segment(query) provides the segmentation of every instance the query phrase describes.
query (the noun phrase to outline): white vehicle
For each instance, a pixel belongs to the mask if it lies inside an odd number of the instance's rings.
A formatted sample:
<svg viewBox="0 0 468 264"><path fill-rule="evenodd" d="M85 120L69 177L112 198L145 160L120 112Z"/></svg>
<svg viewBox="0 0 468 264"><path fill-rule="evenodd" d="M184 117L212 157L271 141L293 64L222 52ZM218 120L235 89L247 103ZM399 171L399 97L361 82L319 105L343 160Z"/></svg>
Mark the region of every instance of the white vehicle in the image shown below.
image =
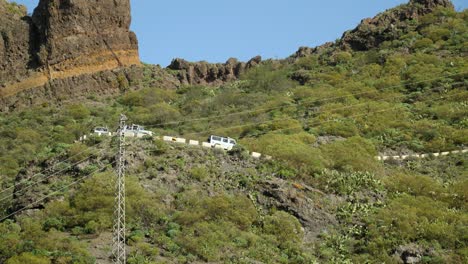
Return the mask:
<svg viewBox="0 0 468 264"><path fill-rule="evenodd" d="M217 148L222 148L226 150L230 150L237 144L235 140L231 138L227 137L224 137L216 136L213 135L209 137L208 141L211 145L212 147Z"/></svg>
<svg viewBox="0 0 468 264"><path fill-rule="evenodd" d="M94 127L93 133L100 135L98 136L105 134L107 134L105 135L109 134L109 129L106 127L96 127L95 129Z"/></svg>
<svg viewBox="0 0 468 264"><path fill-rule="evenodd" d="M132 124L133 125L128 125L124 128L123 132L126 133L124 134L131 133L138 137L142 137L146 135L150 136L154 135L152 131L145 130L143 126Z"/></svg>

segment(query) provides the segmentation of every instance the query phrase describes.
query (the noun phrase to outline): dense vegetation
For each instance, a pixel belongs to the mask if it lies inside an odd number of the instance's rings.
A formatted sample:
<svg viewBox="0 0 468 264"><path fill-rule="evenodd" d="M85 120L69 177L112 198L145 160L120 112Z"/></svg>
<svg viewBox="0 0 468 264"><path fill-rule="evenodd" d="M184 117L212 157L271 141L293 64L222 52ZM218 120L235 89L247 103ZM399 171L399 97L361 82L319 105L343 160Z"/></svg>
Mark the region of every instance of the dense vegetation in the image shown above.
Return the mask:
<svg viewBox="0 0 468 264"><path fill-rule="evenodd" d="M152 66L146 65L147 78L140 82L142 89L128 92L117 98L99 98L91 94L87 101L58 107L46 105L0 116L0 218L20 201L23 206L55 191L54 199L15 219L0 223L0 263L93 263L94 259L85 241L111 231L113 194L111 178L116 142L95 138L83 145L74 141L95 126L106 125L114 129L120 113L125 112L131 121L143 125L161 135L179 135L203 140L210 134L226 135L239 139L242 146L228 154L170 146L156 140L146 139L130 142L132 157L128 180L128 244L131 248L129 263L188 263L196 261L235 263L252 263L258 261L269 263L393 263L402 251L414 251L421 256L421 263L468 263L468 166L466 154L447 158L381 163L374 158L379 153L433 152L459 149L468 144L468 92L466 88L468 40L468 11L456 12L446 9L439 9L417 21L412 21L409 32L372 50L360 52L339 49L335 46L322 49L319 53L294 60L268 61L246 73L240 80L217 87L186 86L176 90L149 86ZM312 239L307 239L300 220L281 208L251 202L264 180L281 179L295 184L317 188L324 196L312 198L337 220ZM33 186L33 193L13 200L13 184L24 180L19 176L41 172L45 169L63 172L52 180ZM275 156L275 161L252 161L245 155L243 148ZM232 175L221 171L220 163L236 160L239 165L231 167ZM98 170L76 188L64 188L68 184ZM179 183L176 189L157 179L166 174L173 176L172 183ZM213 189L206 188L219 181L223 184ZM60 166L50 168L53 163L66 159ZM91 156L87 163L74 165Z"/></svg>

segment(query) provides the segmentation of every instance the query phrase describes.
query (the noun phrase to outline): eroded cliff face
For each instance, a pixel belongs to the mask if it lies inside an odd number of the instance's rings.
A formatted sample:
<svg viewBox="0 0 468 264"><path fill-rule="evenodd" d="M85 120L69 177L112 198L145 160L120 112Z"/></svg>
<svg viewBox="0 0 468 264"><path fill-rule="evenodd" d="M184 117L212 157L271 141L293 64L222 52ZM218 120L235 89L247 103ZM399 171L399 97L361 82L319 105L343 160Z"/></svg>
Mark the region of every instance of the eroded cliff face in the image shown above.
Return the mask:
<svg viewBox="0 0 468 264"><path fill-rule="evenodd" d="M34 24L37 28L41 43L38 58L41 66L50 66L52 73L59 73L79 67L85 68L98 66L105 69L131 65L139 63L138 52L138 44L135 34L129 30L131 20L130 15L130 5L129 0L41 0L32 17Z"/></svg>
<svg viewBox="0 0 468 264"><path fill-rule="evenodd" d="M83 80L80 87L87 83L96 83L96 79L103 75L98 73L105 71L115 75L115 79L122 79L121 75L127 76L128 68L140 64L137 39L134 33L129 30L131 20L130 11L130 0L40 0L38 7L34 11L32 17L26 15L26 11L23 7L0 0L0 103L3 107L14 108L15 105L33 103L22 100L23 97L40 97L40 92L28 91L36 87L54 94L56 89L71 91L73 95L82 92L71 87L57 86L52 84L57 83L76 83L77 79ZM107 76L105 80L97 80L98 83L116 83ZM111 91L120 88L116 86L103 89ZM93 87L98 91L103 91L102 87ZM115 69L122 69L118 73Z"/></svg>

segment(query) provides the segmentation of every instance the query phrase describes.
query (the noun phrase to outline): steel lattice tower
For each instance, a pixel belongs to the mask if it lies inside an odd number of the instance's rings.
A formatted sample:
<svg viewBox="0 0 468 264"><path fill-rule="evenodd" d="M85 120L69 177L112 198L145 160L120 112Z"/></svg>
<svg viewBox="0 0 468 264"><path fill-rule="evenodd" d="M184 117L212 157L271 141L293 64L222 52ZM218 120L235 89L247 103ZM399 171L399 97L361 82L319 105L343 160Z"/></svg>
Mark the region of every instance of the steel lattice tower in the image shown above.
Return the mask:
<svg viewBox="0 0 468 264"><path fill-rule="evenodd" d="M125 133L124 135L125 121L127 120L126 116L122 114L120 117L119 128L119 146L117 174L116 185L115 207L114 214L113 239L113 253L114 263L119 264L126 264L125 236L126 231L125 222L125 144Z"/></svg>

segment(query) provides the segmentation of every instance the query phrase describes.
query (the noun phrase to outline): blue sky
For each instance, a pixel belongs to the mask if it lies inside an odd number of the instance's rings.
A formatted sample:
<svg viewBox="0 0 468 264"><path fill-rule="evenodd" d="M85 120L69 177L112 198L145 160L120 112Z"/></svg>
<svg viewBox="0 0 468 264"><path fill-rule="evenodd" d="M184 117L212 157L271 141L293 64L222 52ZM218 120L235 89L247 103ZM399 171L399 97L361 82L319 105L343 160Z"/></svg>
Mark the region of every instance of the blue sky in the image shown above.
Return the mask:
<svg viewBox="0 0 468 264"><path fill-rule="evenodd" d="M173 58L179 57L192 61L224 62L231 57L235 57L245 61L259 54L264 58L284 58L292 54L301 46L317 46L329 41L333 41L341 36L344 31L354 28L363 18L371 17L387 9L409 1L407 0L361 0L357 1L343 0L314 1L310 0L238 0L234 1L212 0L184 0L172 1L132 0L132 30L136 32L139 42L141 59L145 62L167 66ZM25 4L31 12L37 4L39 0L16 0L16 2ZM468 7L468 0L452 0L458 11Z"/></svg>

